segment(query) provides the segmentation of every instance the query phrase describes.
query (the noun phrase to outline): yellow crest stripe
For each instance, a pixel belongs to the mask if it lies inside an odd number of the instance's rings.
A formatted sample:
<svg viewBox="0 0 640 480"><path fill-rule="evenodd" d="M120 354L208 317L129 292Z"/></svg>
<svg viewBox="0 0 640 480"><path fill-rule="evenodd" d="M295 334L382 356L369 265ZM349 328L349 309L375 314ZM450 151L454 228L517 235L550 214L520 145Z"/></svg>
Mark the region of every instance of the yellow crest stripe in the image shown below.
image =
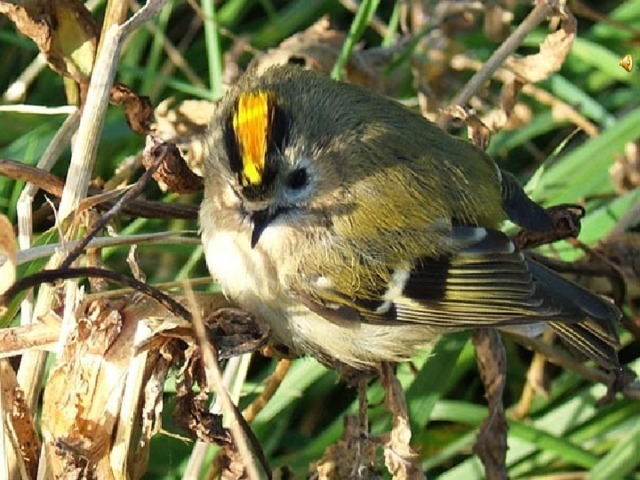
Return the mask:
<svg viewBox="0 0 640 480"><path fill-rule="evenodd" d="M247 185L258 185L262 183L267 151L267 143L272 113L272 105L270 95L264 91L255 93L246 93L239 96L237 107L234 113L233 122L233 127L238 143L242 160L242 184Z"/></svg>

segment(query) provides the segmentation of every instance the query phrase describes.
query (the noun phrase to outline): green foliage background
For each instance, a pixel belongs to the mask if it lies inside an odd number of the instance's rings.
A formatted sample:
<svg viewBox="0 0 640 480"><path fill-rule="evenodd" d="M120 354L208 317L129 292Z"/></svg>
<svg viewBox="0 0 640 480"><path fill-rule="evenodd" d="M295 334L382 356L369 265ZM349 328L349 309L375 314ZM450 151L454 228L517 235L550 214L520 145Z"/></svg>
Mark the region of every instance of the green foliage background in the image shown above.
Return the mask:
<svg viewBox="0 0 640 480"><path fill-rule="evenodd" d="M497 133L492 139L489 152L524 182L534 198L547 204L584 201L588 211L580 239L591 245L606 235L630 207L638 202L638 189L621 196L616 194L607 170L628 143L640 138L640 72L634 68L629 74L617 65L621 57L639 50L640 1L590 3L607 17L627 25L630 29L578 16L578 37L562 70L538 86L575 107L602 130L600 136L590 139L580 132L564 144L575 127L554 119L549 107L522 96L534 111L532 122L516 131ZM640 403L621 398L604 407L596 407L597 400L605 394L605 386L588 383L572 373L554 369L548 398L537 397L527 419L510 421L508 463L511 478L549 477L570 471L591 479L640 478ZM413 368L401 364L399 374L407 395L415 441L424 469L431 478L454 479L484 478L482 467L471 451L477 427L488 414L467 333L446 336L434 349L413 361ZM311 462L320 458L326 447L340 439L344 414L356 412L355 392L337 381L337 375L310 359L297 360L276 395L252 425L274 467L287 465L299 479L305 476ZM178 44L195 13L185 1L172 0L155 20L159 33L140 28L125 47L117 78L141 94L150 95L154 104L167 97L216 99L222 90L223 55L231 43L227 36L218 37L211 23L206 21L183 53L185 60L203 81L198 87L178 73L160 74L167 57L162 45L162 35ZM213 8L213 2L203 1L200 6L209 18L215 15L220 27L245 38L255 50L271 47L327 14L347 30L354 17L339 2L328 0L226 0ZM62 117L0 112L0 157L35 165L62 121ZM201 249L175 245L141 247L141 265L151 283L207 276ZM95 177L109 179L123 159L140 151L144 141L129 130L120 112L113 108L106 119ZM35 45L15 32L9 20L0 17L0 91L4 92L38 53ZM162 435L154 442L148 478L181 478L191 446ZM45 68L28 90L25 103L47 106L66 104L62 78ZM508 342L508 388L504 399L508 408L517 402L525 381L530 353ZM239 386L242 390L241 407L259 395L273 362L256 357L245 365L248 377ZM197 229L195 222L120 218L117 228L121 233ZM479 27L456 39L458 47L474 58L485 60L499 45L483 36ZM389 429L389 416L382 404L382 389L374 382L369 390L372 432L377 435ZM0 210L16 223L16 202L24 183L0 177ZM126 272L125 249L104 251L106 265ZM638 346L626 345L620 358L638 373L640 369ZM527 37L522 53L536 50L546 33L545 25ZM149 186L147 198L199 203L199 196L172 198ZM53 242L56 234L47 234L52 219L43 219L35 226L41 243ZM393 2L381 2L377 14L388 22L398 5ZM563 243L553 250L568 260L579 256L580 252ZM516 26L530 9L529 2L522 2L514 9ZM379 45L382 40L373 31L363 31L368 46ZM63 177L66 171L69 154L53 171ZM100 19L105 5L99 5L94 16ZM171 397L169 388L166 411L170 411ZM28 265L30 271L42 264ZM171 430L170 416L165 427Z"/></svg>

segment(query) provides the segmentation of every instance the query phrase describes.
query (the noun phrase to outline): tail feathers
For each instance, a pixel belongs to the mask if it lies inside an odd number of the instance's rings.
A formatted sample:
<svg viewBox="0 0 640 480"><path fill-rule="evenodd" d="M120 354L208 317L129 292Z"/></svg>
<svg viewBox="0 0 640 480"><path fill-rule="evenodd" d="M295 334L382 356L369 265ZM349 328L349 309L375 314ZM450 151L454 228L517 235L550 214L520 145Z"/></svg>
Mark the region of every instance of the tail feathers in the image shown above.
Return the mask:
<svg viewBox="0 0 640 480"><path fill-rule="evenodd" d="M601 336L585 325L592 319L590 319L582 323L564 323L554 322L550 323L551 326L561 339L568 344L571 349L575 349L579 353L593 360L604 369L611 370L618 370L620 366L617 354L617 343L611 343L610 338Z"/></svg>
<svg viewBox="0 0 640 480"><path fill-rule="evenodd" d="M617 325L622 315L619 309L612 303L594 294L574 283L561 277L551 270L528 258L527 263L533 276L546 291L547 295L555 299L562 309L558 316L562 320L549 322L551 326L559 336L563 340L570 346L607 369L618 369L620 366L616 351L619 344Z"/></svg>

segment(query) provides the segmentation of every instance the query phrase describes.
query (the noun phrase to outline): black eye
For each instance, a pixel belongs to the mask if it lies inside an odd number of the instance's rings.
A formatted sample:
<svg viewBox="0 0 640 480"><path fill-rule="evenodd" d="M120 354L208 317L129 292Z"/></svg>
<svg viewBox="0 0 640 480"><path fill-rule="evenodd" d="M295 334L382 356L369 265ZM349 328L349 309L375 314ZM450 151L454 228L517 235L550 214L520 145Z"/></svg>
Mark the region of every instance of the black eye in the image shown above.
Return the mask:
<svg viewBox="0 0 640 480"><path fill-rule="evenodd" d="M308 179L308 175L306 169L302 168L298 168L289 174L287 181L288 186L293 189L298 189L302 188L307 185Z"/></svg>

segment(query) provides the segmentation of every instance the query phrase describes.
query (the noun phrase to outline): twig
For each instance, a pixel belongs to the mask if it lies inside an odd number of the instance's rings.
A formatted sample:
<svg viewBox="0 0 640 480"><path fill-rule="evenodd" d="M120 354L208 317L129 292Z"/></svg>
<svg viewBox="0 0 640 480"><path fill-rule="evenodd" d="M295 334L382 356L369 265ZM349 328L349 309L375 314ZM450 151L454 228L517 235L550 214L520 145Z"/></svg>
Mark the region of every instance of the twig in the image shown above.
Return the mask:
<svg viewBox="0 0 640 480"><path fill-rule="evenodd" d="M56 197L60 197L63 191L64 183L60 178L38 167L29 166L17 161L6 159L0 159L0 176L22 180L30 183L34 190L40 189ZM197 219L198 207L193 205L183 204L172 204L166 202L134 199L130 199L122 208L122 213L141 218ZM24 217L28 209L35 193L30 196L26 186L18 202L19 220L19 241L23 232L28 232L24 227L20 228L21 223L30 224L28 216ZM106 200L100 204L101 208L111 208L116 202L112 200ZM95 187L90 187L88 192L92 195L100 195L106 193ZM21 248L28 248L30 241L20 242ZM24 222L20 222L20 218L25 218ZM24 212L22 217L19 212Z"/></svg>
<svg viewBox="0 0 640 480"><path fill-rule="evenodd" d="M276 391L284 379L291 365L291 359L281 359L278 363L274 372L268 379L264 389L262 392L242 413L247 422L251 422L264 407Z"/></svg>
<svg viewBox="0 0 640 480"><path fill-rule="evenodd" d="M5 305L20 292L26 289L34 287L44 283L52 283L59 280L73 279L86 277L103 278L123 284L149 296L157 301L173 314L192 322L192 316L190 312L172 297L154 287L117 272L110 270L92 267L87 268L77 268L55 269L43 270L35 274L24 277L16 282L5 292L0 297L0 305Z"/></svg>
<svg viewBox="0 0 640 480"><path fill-rule="evenodd" d="M98 237L91 240L87 247L97 249L112 247L124 246L136 244L169 244L192 245L201 245L200 239L196 237L180 236L189 233L195 235L195 231L184 230L186 231L169 231L154 233L148 233L128 235L124 235L113 237ZM58 250L64 247L60 243L42 245L17 252L17 264L22 265L40 258L50 257ZM67 248L72 248L77 245L78 241L67 242ZM114 292L100 292L105 294Z"/></svg>
<svg viewBox="0 0 640 480"><path fill-rule="evenodd" d="M526 375L527 380L518 403L514 408L512 412L512 416L517 419L522 419L527 416L537 393L541 393L546 396L548 396L545 383L545 371L546 359L544 355L538 352L535 352ZM543 342L551 342L554 337L553 329L549 329L544 332L543 337Z"/></svg>
<svg viewBox="0 0 640 480"><path fill-rule="evenodd" d="M148 137L147 146L144 153L148 154L152 159L149 166L145 172L135 184L117 202L107 213L102 216L91 231L87 233L84 237L69 253L65 260L59 265L62 270L70 267L73 262L84 250L93 237L108 224L111 219L121 211L123 206L130 200L140 195L149 180L165 158L168 144L161 143L153 137Z"/></svg>
<svg viewBox="0 0 640 480"><path fill-rule="evenodd" d="M224 386L219 364L217 352L207 335L203 320L196 307L194 310L193 328L200 348L207 375L208 387L217 394L225 411L230 415L230 429L236 446L243 460L249 479L256 480L261 478L248 442L251 441L268 476L271 476L270 469L259 443L237 407L231 399L228 392ZM196 305L192 290L186 288L187 296L190 304Z"/></svg>
<svg viewBox="0 0 640 480"><path fill-rule="evenodd" d="M547 105L551 107L552 112L561 112L562 117L567 119L585 132L588 136L593 137L597 136L599 132L599 127L582 115L575 107L564 101L556 97L547 91L532 84L523 84L521 92L533 98L542 104ZM470 58L463 54L457 54L450 60L451 67L457 70L470 69L477 71L483 69L483 63L477 60ZM492 78L496 78L504 83L510 82L514 74L509 70L500 66L495 72Z"/></svg>
<svg viewBox="0 0 640 480"><path fill-rule="evenodd" d="M506 465L507 437L507 423L502 399L506 381L506 353L499 333L494 329L483 328L474 330L472 338L476 352L476 358L481 379L485 388L485 396L487 400L489 409L489 415L481 424L474 446L474 450L480 458L484 466L486 478L493 480L508 479Z"/></svg>
<svg viewBox="0 0 640 480"><path fill-rule="evenodd" d="M543 354L547 360L564 368L573 371L584 378L592 382L602 383L608 386L614 385L616 378L616 373L609 373L590 367L567 354L536 338L517 336L513 335L517 342ZM624 396L636 400L640 400L640 384L631 381L622 385L621 391Z"/></svg>
<svg viewBox="0 0 640 480"><path fill-rule="evenodd" d="M501 45L485 63L482 69L477 72L454 98L451 103L453 105L462 105L466 104L476 91L487 81L506 59L510 55L519 47L526 36L543 21L557 6L559 0L540 0L535 7L511 35Z"/></svg>

